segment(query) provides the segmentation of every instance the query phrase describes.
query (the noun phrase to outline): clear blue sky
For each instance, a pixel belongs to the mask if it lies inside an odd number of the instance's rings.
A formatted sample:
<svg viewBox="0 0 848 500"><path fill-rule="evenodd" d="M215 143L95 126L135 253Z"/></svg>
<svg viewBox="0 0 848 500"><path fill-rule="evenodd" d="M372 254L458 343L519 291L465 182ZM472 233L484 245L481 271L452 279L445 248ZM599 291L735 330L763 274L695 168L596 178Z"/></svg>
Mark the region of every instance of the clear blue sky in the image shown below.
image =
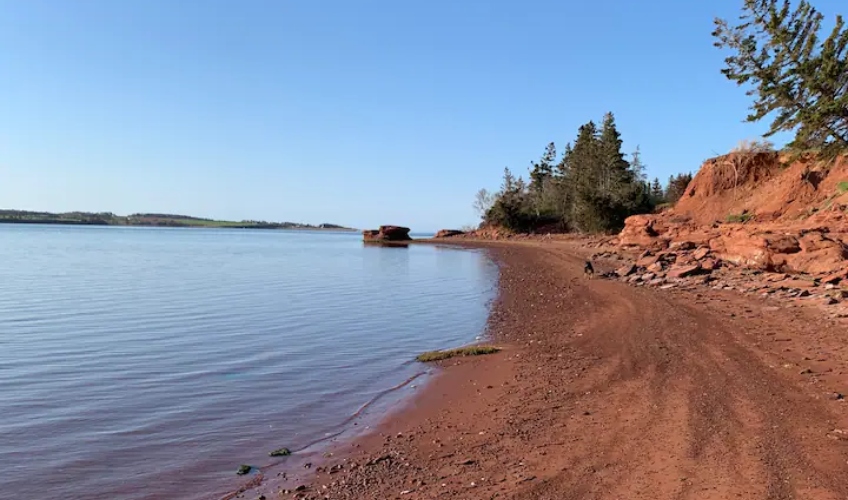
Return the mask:
<svg viewBox="0 0 848 500"><path fill-rule="evenodd" d="M712 18L737 16L743 0L707 2L605 0L583 1L529 0L359 0L0 0L0 207L57 211L172 212L219 218L333 222L363 228L391 222L425 231L477 222L470 203L479 187L497 189L504 165L526 176L526 167L553 140L561 148L582 123L614 111L628 152L639 145L651 177L696 170L704 159L729 150L741 139L760 136L767 124L742 124L750 100L720 73L723 55L711 45Z"/></svg>

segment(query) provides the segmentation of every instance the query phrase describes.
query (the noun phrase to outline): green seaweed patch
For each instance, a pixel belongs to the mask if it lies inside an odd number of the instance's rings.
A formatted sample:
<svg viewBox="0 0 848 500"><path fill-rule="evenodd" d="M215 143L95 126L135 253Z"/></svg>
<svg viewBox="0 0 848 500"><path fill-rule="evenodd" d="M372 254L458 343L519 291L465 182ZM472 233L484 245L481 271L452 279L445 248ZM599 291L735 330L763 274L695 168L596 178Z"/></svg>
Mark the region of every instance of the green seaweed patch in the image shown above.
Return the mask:
<svg viewBox="0 0 848 500"><path fill-rule="evenodd" d="M842 181L837 184L837 190L839 194L843 194L847 192L848 192L848 181Z"/></svg>
<svg viewBox="0 0 848 500"><path fill-rule="evenodd" d="M237 475L246 475L250 473L252 469L252 466L243 464L241 465L240 465L237 471Z"/></svg>
<svg viewBox="0 0 848 500"><path fill-rule="evenodd" d="M291 455L292 453L289 449L284 447L270 452L269 455L271 457L283 457Z"/></svg>
<svg viewBox="0 0 848 500"><path fill-rule="evenodd" d="M443 360L458 357L483 355L496 353L500 351L500 348L492 346L468 346L470 347L465 347L447 350L426 352L417 356L416 360L420 362L430 362Z"/></svg>

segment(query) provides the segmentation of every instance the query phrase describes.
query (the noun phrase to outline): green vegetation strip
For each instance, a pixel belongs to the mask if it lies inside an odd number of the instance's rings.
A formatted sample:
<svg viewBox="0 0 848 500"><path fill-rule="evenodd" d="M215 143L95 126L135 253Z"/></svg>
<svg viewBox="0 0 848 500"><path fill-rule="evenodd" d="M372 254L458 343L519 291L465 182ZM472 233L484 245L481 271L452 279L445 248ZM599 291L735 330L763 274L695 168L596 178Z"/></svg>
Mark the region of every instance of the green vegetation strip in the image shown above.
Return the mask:
<svg viewBox="0 0 848 500"><path fill-rule="evenodd" d="M491 346L471 346L461 348L439 351L432 351L423 353L417 356L416 360L422 362L430 362L443 360L461 356L473 356L497 353L501 350L500 348Z"/></svg>
<svg viewBox="0 0 848 500"><path fill-rule="evenodd" d="M747 213L743 213L739 214L731 214L727 216L727 222L734 222L743 223L748 221L753 218L753 214Z"/></svg>

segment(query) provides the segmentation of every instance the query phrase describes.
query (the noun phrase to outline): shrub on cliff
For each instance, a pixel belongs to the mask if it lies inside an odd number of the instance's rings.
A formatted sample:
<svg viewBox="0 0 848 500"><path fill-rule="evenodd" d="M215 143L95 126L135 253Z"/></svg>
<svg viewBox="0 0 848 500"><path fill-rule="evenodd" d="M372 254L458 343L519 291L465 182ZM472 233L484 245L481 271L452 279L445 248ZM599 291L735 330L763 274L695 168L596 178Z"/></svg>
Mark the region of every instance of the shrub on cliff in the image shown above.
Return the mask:
<svg viewBox="0 0 848 500"><path fill-rule="evenodd" d="M774 144L770 141L764 139L756 140L750 140L746 139L739 142L736 147L732 149L731 153L766 153L775 152Z"/></svg>

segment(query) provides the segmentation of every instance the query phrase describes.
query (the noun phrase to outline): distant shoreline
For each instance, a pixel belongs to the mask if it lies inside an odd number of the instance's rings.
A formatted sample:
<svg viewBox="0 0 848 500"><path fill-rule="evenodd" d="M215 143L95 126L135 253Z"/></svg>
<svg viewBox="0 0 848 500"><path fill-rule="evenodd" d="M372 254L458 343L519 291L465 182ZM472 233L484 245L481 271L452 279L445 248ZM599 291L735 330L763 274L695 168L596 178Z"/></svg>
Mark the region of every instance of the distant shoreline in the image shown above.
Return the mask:
<svg viewBox="0 0 848 500"><path fill-rule="evenodd" d="M203 228L250 229L283 230L322 230L354 232L359 230L334 224L324 223L316 225L288 222L274 222L247 220L241 221L230 221L209 219L183 215L149 213L120 216L108 212L104 213L78 212L56 213L13 210L0 210L0 224L74 225L83 226L153 227Z"/></svg>
<svg viewBox="0 0 848 500"><path fill-rule="evenodd" d="M254 225L223 225L219 226L211 225L180 225L158 224L114 224L95 222L54 220L48 221L17 221L0 219L0 224L21 225L55 225L78 226L115 227L147 227L160 228L219 229L254 229L277 230L306 230L325 231L348 232L356 233L360 231L353 228L335 227L304 226L278 227Z"/></svg>

